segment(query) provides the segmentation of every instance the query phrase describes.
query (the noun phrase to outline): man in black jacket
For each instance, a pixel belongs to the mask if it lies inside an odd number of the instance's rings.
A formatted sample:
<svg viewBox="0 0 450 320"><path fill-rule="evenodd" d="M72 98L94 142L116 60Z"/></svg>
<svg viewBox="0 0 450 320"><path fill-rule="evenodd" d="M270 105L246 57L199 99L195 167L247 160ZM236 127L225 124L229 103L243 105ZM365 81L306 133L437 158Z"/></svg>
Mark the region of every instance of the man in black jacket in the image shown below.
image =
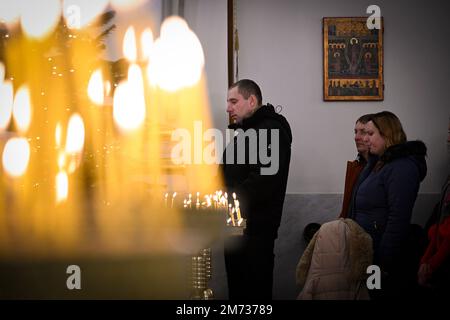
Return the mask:
<svg viewBox="0 0 450 320"><path fill-rule="evenodd" d="M228 128L236 130L233 141L226 147L223 158L223 170L225 181L229 194L236 193L239 199L243 217L246 218L247 225L243 236L228 238L225 244L225 261L227 273L230 299L243 298L249 298L272 299L273 270L274 264L274 244L281 218L288 176L291 151L292 133L286 118L276 112L271 104L262 105L262 96L260 88L254 81L245 79L237 82L229 88L227 100L227 110L233 122Z"/></svg>

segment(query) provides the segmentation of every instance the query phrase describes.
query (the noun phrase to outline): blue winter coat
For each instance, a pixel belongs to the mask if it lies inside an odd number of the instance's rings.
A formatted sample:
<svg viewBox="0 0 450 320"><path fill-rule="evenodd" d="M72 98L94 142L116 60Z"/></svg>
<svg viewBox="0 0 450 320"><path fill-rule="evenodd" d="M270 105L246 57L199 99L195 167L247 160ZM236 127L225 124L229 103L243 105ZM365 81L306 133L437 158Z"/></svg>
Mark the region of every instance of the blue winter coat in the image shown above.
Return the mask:
<svg viewBox="0 0 450 320"><path fill-rule="evenodd" d="M386 271L397 266L405 246L411 219L412 212L419 188L420 183L426 175L427 169L425 158L426 154L426 145L420 141L410 141L405 143L392 146L388 148L381 158L372 157L361 175L356 187L351 212L352 218L372 236L374 249L374 263L379 265Z"/></svg>

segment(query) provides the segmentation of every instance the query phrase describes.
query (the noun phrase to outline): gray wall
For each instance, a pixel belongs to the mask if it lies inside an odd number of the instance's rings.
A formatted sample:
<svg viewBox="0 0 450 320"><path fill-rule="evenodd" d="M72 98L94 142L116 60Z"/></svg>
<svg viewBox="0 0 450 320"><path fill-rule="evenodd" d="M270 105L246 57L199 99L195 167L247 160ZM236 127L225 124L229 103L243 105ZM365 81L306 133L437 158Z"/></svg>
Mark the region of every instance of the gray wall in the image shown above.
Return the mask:
<svg viewBox="0 0 450 320"><path fill-rule="evenodd" d="M346 161L354 157L353 129L354 121L362 114L386 110L396 113L401 120L409 139L422 139L428 146L428 175L422 184L411 222L423 225L428 217L449 169L449 161L446 141L450 112L447 91L450 87L450 59L448 59L450 30L446 25L450 2L433 0L412 5L411 1L401 0L394 1L380 0L373 2L350 0L243 0L237 2L237 20L240 42L239 62L240 78L252 78L261 85L265 102L283 106L283 113L290 121L294 136L288 191L276 248L276 258L274 276L274 299L294 299L297 293L295 282L295 267L304 249L302 234L304 226L310 222L323 222L331 220L338 214L341 204ZM322 17L367 16L366 9L369 4L378 4L385 22L384 46L385 100L381 102L324 102L322 98ZM227 74L226 45L226 1L185 0L185 17L202 42L205 53L210 100L216 127L224 129L227 123L226 106ZM214 250L214 276L212 284L218 298L227 298L227 291L221 244L217 244Z"/></svg>

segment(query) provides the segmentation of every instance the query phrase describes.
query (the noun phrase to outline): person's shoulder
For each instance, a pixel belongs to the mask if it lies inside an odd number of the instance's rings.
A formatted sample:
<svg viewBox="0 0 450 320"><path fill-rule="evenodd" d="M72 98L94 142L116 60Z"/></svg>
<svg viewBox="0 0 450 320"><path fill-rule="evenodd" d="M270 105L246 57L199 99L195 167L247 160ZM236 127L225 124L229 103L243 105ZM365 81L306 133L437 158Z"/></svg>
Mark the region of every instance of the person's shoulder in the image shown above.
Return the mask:
<svg viewBox="0 0 450 320"><path fill-rule="evenodd" d="M406 181L413 182L419 182L423 179L421 169L417 165L414 160L410 157L406 157L402 158L399 158L385 164L382 169L382 175L387 179L397 183L403 183Z"/></svg>
<svg viewBox="0 0 450 320"><path fill-rule="evenodd" d="M417 168L414 163L413 160L408 157L401 157L403 158L398 158L388 162L384 164L383 168L385 172L404 172L406 173L411 171L412 170L417 170Z"/></svg>
<svg viewBox="0 0 450 320"><path fill-rule="evenodd" d="M386 164L387 167L391 167L394 170L400 172L408 173L415 172L419 170L416 159L412 156L407 156L405 157L397 158Z"/></svg>
<svg viewBox="0 0 450 320"><path fill-rule="evenodd" d="M274 118L268 117L262 119L261 120L258 125L261 129L282 129L282 126L281 122Z"/></svg>

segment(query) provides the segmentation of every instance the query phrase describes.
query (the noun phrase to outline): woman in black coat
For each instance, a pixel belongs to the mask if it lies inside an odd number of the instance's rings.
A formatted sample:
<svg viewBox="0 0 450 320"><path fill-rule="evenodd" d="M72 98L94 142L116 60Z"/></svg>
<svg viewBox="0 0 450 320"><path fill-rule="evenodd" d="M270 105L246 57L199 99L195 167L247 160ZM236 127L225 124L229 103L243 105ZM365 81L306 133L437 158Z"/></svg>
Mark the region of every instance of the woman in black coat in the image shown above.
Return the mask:
<svg viewBox="0 0 450 320"><path fill-rule="evenodd" d="M412 267L401 263L406 261L404 254L406 250L412 212L421 181L425 178L427 170L425 158L426 154L426 147L422 141L407 141L406 135L397 116L390 112L384 111L373 115L366 125L366 135L365 140L368 145L371 156L367 165L361 174L354 192L353 197L351 217L372 236L374 249L374 264L380 266L383 275L381 284L383 296L397 295L407 287L405 276Z"/></svg>

